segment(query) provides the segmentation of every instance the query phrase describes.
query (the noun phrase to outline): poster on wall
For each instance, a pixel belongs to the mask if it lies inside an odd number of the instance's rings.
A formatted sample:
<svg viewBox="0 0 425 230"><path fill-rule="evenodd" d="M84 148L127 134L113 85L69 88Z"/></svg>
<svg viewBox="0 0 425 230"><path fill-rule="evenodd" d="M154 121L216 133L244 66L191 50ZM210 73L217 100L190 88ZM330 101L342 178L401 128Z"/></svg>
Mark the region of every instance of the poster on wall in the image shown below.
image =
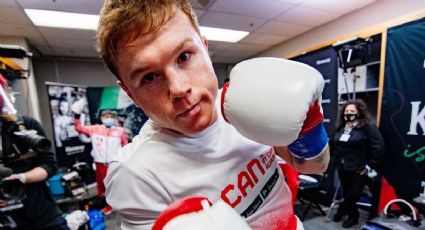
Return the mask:
<svg viewBox="0 0 425 230"><path fill-rule="evenodd" d="M293 60L306 64L314 68L320 72L325 80L325 84L322 95L322 105L324 116L325 117L324 122L326 130L329 135L333 132L334 128L335 121L337 116L337 110L338 106L337 93L337 78L338 76L337 55L335 51L332 47L325 47L325 48L303 55L293 58Z"/></svg>
<svg viewBox="0 0 425 230"><path fill-rule="evenodd" d="M71 106L74 102L87 97L87 88L85 87L53 83L46 82L46 84L48 95L49 106L50 108L56 154L57 161L59 166L69 167L78 162L87 162L90 166L93 160L90 154L91 148L91 140L87 135L77 132L74 126L74 115L71 110ZM82 113L80 119L86 124L90 124L90 118L88 109L86 108Z"/></svg>
<svg viewBox="0 0 425 230"><path fill-rule="evenodd" d="M143 125L148 119L147 115L141 109L136 106L126 94L126 93L117 86L112 86L108 87L89 87L87 90L88 105L90 113L90 117L93 123L100 123L99 118L99 114L104 110L113 110L117 112L119 124L121 126L125 129L130 141L133 137L139 133L140 129Z"/></svg>
<svg viewBox="0 0 425 230"><path fill-rule="evenodd" d="M423 189L420 184L425 180L425 62L425 18L388 29L385 68L384 88L380 129L386 142L386 153L383 159L383 171L384 175L388 181L393 187L398 197L411 201L414 198L418 196Z"/></svg>

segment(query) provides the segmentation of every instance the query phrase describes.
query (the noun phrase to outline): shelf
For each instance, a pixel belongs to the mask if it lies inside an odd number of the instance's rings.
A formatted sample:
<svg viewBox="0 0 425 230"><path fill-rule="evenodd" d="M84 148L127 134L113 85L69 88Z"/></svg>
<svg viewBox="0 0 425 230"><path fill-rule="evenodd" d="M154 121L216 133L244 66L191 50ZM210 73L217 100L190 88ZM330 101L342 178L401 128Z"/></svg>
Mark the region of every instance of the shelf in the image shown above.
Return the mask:
<svg viewBox="0 0 425 230"><path fill-rule="evenodd" d="M67 203L78 202L95 197L96 196L97 196L96 186L97 186L96 182L94 182L84 187L84 192L81 194L74 196L65 196L65 195L54 197L57 204Z"/></svg>
<svg viewBox="0 0 425 230"><path fill-rule="evenodd" d="M370 62L364 65L369 66L379 64L380 64L380 61L373 61L375 62Z"/></svg>
<svg viewBox="0 0 425 230"><path fill-rule="evenodd" d="M359 91L356 91L356 95L358 93L365 93L372 92L376 92L380 89L377 87L373 88L371 88ZM346 92L342 93L339 93L339 95L345 95L348 93ZM351 94L353 94L353 92L348 92Z"/></svg>

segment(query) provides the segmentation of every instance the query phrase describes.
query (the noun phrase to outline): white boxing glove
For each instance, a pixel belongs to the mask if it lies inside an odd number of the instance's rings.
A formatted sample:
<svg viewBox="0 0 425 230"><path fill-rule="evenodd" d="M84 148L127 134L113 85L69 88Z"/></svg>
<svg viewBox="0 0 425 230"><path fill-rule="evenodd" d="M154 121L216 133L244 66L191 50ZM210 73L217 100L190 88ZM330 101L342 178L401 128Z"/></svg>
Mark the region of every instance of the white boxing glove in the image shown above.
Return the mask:
<svg viewBox="0 0 425 230"><path fill-rule="evenodd" d="M324 85L323 77L317 70L305 64L293 61L277 58L266 58L256 58L244 61L236 65L230 73L230 84L224 87L222 93L222 113L225 119L237 129L244 136L254 141L272 146L287 146L295 156L307 159L317 156L327 146L327 136L323 124L323 116L321 111L320 100ZM306 145L314 144L306 148Z"/></svg>
<svg viewBox="0 0 425 230"><path fill-rule="evenodd" d="M372 179L376 177L377 175L377 174L376 170L375 170L368 165L365 166L366 171L366 175L370 178Z"/></svg>
<svg viewBox="0 0 425 230"><path fill-rule="evenodd" d="M89 217L86 211L76 210L66 216L65 218L68 226L71 230L77 230L84 224L88 221Z"/></svg>
<svg viewBox="0 0 425 230"><path fill-rule="evenodd" d="M71 111L75 113L76 114L81 114L87 104L87 100L84 98L82 98L75 102L71 105Z"/></svg>
<svg viewBox="0 0 425 230"><path fill-rule="evenodd" d="M221 200L213 204L206 198L202 197L189 197L172 203L165 211L160 214L153 227L152 230L179 230L183 229L188 230L226 230L230 229L235 230L249 230L251 229L244 219L230 206L228 204Z"/></svg>

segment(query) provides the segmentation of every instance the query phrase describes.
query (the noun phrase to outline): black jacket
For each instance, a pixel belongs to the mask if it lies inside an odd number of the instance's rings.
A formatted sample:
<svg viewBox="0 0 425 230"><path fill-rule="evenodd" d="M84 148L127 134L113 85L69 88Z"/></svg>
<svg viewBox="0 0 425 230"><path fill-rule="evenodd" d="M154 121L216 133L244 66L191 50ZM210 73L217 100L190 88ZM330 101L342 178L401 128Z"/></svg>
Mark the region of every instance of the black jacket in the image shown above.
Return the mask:
<svg viewBox="0 0 425 230"><path fill-rule="evenodd" d="M337 167L341 167L347 171L359 171L363 169L366 164L373 168L376 168L384 152L385 147L383 138L378 129L375 125L366 123L366 124L360 127L354 127L351 131L348 141L340 141L341 136L344 132L344 127L338 128L332 136L330 148L333 160Z"/></svg>
<svg viewBox="0 0 425 230"><path fill-rule="evenodd" d="M24 185L24 189L27 197L22 201L24 207L14 211L10 214L17 224L19 229L40 229L49 225L51 221L58 217L61 213L56 204L45 181L34 183ZM33 156L24 160L14 161L6 161L5 166L12 169L14 174L25 172L39 166L46 170L49 178L55 174L57 170L57 166L52 152L40 152ZM16 123L4 121L0 119L2 123L1 127L2 149L4 156L16 152L16 148L20 149L22 153L26 153L28 150L28 144L16 138L16 137L13 133L16 131L17 127ZM44 136L46 135L40 124L35 119L28 117L21 117L20 119L28 130L35 129L39 135Z"/></svg>

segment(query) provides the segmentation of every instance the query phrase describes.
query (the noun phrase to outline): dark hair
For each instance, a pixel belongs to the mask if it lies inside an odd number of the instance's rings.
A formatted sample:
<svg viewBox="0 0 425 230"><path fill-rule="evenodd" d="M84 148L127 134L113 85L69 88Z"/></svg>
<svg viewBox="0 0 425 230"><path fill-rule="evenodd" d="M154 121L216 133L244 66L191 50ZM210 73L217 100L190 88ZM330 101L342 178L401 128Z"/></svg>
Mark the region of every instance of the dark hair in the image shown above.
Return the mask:
<svg viewBox="0 0 425 230"><path fill-rule="evenodd" d="M64 92L58 99L58 111L60 115L70 115L71 114L71 110L70 108L71 104L69 100L68 99L68 98ZM68 104L68 112L65 114L62 112L61 108L61 104L64 103L64 102Z"/></svg>
<svg viewBox="0 0 425 230"><path fill-rule="evenodd" d="M366 103L362 100L360 99L356 99L354 100L350 100L345 102L340 108L338 118L336 124L336 128L338 129L344 126L345 126L344 113L345 110L348 105L354 105L358 111L358 116L359 116L358 120L358 124L360 127L370 122L370 114L367 107Z"/></svg>

